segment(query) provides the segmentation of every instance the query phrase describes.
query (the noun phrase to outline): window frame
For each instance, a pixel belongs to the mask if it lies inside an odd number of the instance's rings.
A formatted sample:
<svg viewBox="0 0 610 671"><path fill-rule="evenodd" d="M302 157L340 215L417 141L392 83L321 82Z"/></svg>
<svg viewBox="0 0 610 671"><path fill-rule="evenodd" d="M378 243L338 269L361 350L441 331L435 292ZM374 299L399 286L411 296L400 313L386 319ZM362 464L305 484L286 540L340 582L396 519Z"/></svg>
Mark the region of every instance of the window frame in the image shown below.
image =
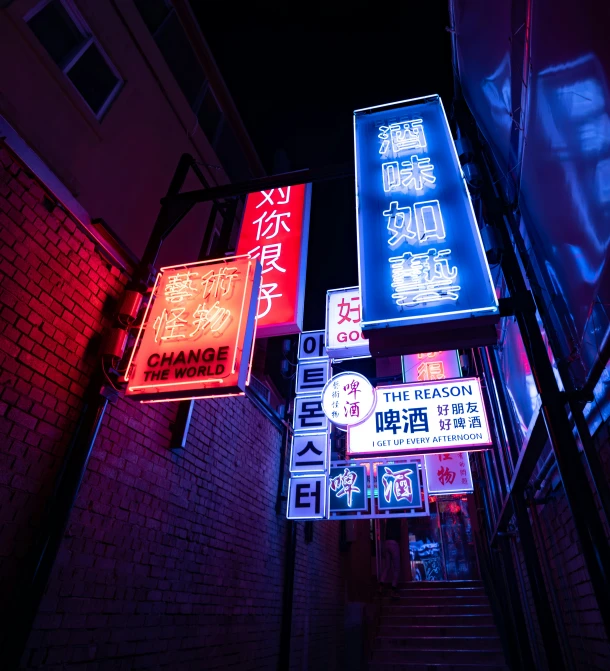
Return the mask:
<svg viewBox="0 0 610 671"><path fill-rule="evenodd" d="M125 81L98 40L94 35L84 18L71 0L43 0L24 15L23 20L49 58L61 71L67 81L97 120L101 121L104 116L124 85ZM53 1L57 2L61 5L80 33L83 39L82 43L60 64L55 61L33 31L29 26L29 21ZM91 107L68 75L70 71L91 45L95 45L106 64L117 79L117 83L110 92L104 103L97 112Z"/></svg>

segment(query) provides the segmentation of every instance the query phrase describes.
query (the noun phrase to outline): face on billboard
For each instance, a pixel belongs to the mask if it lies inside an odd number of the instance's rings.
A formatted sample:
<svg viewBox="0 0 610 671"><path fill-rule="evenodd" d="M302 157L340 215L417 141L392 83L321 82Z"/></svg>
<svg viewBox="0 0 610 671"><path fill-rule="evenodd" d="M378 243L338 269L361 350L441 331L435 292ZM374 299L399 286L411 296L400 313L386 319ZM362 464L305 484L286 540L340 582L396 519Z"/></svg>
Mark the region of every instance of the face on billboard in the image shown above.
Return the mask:
<svg viewBox="0 0 610 671"><path fill-rule="evenodd" d="M242 393L247 382L254 335L254 318L260 278L260 265L247 257L233 257L224 259L160 269L130 364L126 394L140 400L162 400Z"/></svg>

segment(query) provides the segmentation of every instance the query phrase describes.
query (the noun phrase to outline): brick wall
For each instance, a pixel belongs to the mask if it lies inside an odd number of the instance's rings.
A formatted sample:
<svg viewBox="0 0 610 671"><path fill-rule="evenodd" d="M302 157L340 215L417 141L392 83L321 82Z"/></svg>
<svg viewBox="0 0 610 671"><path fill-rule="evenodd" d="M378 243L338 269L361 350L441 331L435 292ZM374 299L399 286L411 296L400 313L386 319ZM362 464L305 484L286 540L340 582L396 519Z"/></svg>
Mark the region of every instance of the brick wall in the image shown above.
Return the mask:
<svg viewBox="0 0 610 671"><path fill-rule="evenodd" d="M246 398L199 401L195 405L188 443L182 451L167 450L176 408L172 404L142 405L120 399L108 408L22 662L26 668L69 669L276 669L279 646L286 526L284 516L274 513L282 433ZM2 368L0 411L0 590L0 604L8 604L80 411L82 393L97 362L96 345L109 320L108 306L120 295L128 278L103 260L93 244L58 206L50 213L43 205L44 191L6 150L0 152L0 364ZM342 641L343 616L338 524L317 524L313 543L304 545L300 523L295 582L293 668L334 669Z"/></svg>
<svg viewBox="0 0 610 671"><path fill-rule="evenodd" d="M548 493L548 501L543 505L536 506L542 537L535 535L538 551L548 589L552 589L556 599L559 612L554 615L559 623L560 638L565 641L564 658L569 658L573 668L604 671L610 668L610 646L597 605L569 506L560 480L555 476L556 485ZM526 587L525 601L535 624L533 642L537 648L540 659L544 659L544 650L536 618L522 555L519 551L518 558ZM609 448L606 441L599 446L602 455ZM548 573L544 565L544 557L548 567ZM605 428L600 435L606 435Z"/></svg>

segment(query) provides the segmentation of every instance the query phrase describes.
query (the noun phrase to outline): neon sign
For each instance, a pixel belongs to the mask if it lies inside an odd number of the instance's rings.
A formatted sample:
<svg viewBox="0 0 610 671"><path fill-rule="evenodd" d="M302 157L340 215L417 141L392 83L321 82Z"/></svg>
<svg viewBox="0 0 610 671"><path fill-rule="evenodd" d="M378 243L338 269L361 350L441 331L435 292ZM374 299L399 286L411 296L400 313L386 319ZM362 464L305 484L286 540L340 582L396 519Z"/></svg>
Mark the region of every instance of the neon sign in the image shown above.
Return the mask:
<svg viewBox="0 0 610 671"><path fill-rule="evenodd" d="M370 355L368 341L363 335L361 327L361 303L359 287L331 290L327 291L326 306L326 342L329 355L335 358L365 356Z"/></svg>
<svg viewBox="0 0 610 671"><path fill-rule="evenodd" d="M378 464L378 479L382 485L378 487L378 503L380 510L402 509L411 507L416 508L421 506L421 491L417 464Z"/></svg>
<svg viewBox="0 0 610 671"><path fill-rule="evenodd" d="M469 492L473 491L472 476L467 452L448 453L425 455L425 468L429 494L449 494Z"/></svg>
<svg viewBox="0 0 610 671"><path fill-rule="evenodd" d="M369 416L375 405L375 396L373 388L368 379L359 373L351 372L345 372L332 377L322 391L322 409L324 413L332 423L342 428L360 424Z"/></svg>
<svg viewBox="0 0 610 671"><path fill-rule="evenodd" d="M374 410L366 420L355 427L348 426L348 452L352 457L368 454L419 454L460 451L467 447L471 449L484 449L492 443L485 407L478 378L460 378L452 380L440 380L379 387L375 388L376 402Z"/></svg>
<svg viewBox="0 0 610 671"><path fill-rule="evenodd" d="M454 350L449 351L436 351L402 356L403 378L403 382L420 382L449 379L462 376L457 352Z"/></svg>
<svg viewBox="0 0 610 671"><path fill-rule="evenodd" d="M293 334L301 332L308 241L310 192L309 185L296 185L248 194L237 249L238 254L245 254L260 261L262 268L261 286L257 317L257 335L264 337Z"/></svg>
<svg viewBox="0 0 610 671"><path fill-rule="evenodd" d="M438 349L449 349L461 343L466 329L477 328L478 343L495 341L494 323L499 319L498 304L475 217L442 104L438 95L354 112L360 289L362 296L362 330L368 335L372 354L416 353L422 344L430 346L429 331L436 331ZM389 344L397 335L396 329L410 328L408 343Z"/></svg>
<svg viewBox="0 0 610 671"><path fill-rule="evenodd" d="M330 469L329 480L329 512L366 510L368 506L367 493L368 479L365 467L360 465L348 465L341 467L334 467Z"/></svg>
<svg viewBox="0 0 610 671"><path fill-rule="evenodd" d="M126 395L145 401L180 400L204 396L231 395L243 393L249 374L254 337L256 302L260 280L260 264L246 256L162 268L158 274L128 368Z"/></svg>

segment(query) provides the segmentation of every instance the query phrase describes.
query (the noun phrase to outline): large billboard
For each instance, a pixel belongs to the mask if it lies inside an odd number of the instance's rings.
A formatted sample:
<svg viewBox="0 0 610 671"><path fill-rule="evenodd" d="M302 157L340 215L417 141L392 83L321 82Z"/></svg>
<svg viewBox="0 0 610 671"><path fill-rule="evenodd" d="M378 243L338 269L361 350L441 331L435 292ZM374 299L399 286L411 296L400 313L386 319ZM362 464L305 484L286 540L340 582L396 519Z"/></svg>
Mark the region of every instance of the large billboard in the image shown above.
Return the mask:
<svg viewBox="0 0 610 671"><path fill-rule="evenodd" d="M466 183L462 173L446 116L439 95L354 111L359 270L362 305L362 327L373 355L407 354L491 343L496 339L495 324L499 317L498 303Z"/></svg>

